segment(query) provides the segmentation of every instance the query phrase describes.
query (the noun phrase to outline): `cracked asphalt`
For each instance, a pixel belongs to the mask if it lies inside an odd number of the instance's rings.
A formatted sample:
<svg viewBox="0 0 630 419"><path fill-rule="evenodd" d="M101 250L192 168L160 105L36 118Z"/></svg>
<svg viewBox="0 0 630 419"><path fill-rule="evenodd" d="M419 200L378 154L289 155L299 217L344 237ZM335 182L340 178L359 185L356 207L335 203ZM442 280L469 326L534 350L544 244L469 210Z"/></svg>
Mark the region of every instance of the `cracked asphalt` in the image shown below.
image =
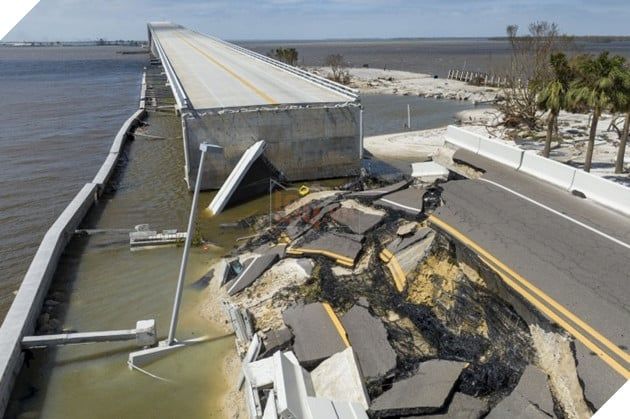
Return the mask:
<svg viewBox="0 0 630 419"><path fill-rule="evenodd" d="M630 346L629 326L630 322L630 250L626 247L484 180L461 180L444 183L443 205L433 214L476 243L570 311L627 353ZM476 161L475 166L484 166L487 171L482 178L491 180L554 209L626 243L630 243L630 220L559 189L513 171ZM576 357L578 361L578 372L583 382L586 398L598 409L627 380L576 340ZM612 354L613 358L626 369L630 370L627 358ZM589 339L604 349L596 340Z"/></svg>

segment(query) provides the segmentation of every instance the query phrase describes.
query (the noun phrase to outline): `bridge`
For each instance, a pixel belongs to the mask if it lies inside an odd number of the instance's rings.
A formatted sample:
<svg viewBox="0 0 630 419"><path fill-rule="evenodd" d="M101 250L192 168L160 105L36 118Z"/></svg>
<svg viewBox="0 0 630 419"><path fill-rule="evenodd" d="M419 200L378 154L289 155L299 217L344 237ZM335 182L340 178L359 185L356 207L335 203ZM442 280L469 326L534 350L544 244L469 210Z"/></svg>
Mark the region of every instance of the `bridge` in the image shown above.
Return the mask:
<svg viewBox="0 0 630 419"><path fill-rule="evenodd" d="M199 144L206 141L222 146L223 154L210 156L202 174L201 189L215 189L221 186L245 150L260 139L268 143L265 153L270 162L291 181L350 176L359 172L362 149L362 111L358 94L355 90L222 40L196 32L168 22L155 22L148 25L149 41L152 55L161 61L176 102L176 108L182 119L185 157L185 175L189 186L196 177L199 155Z"/></svg>

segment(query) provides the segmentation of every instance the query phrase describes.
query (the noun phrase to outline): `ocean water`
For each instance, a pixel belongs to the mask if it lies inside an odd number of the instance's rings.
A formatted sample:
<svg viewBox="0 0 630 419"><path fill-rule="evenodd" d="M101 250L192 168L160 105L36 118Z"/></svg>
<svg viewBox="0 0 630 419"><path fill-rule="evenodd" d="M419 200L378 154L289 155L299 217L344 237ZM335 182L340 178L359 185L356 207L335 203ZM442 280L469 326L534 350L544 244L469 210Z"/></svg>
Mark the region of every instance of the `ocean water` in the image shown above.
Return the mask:
<svg viewBox="0 0 630 419"><path fill-rule="evenodd" d="M80 188L92 179L105 158L117 130L131 112L137 108L137 99L146 55L120 55L117 47L50 47L46 48L0 48L0 318L3 318L44 233Z"/></svg>
<svg viewBox="0 0 630 419"><path fill-rule="evenodd" d="M509 43L503 40L492 40L484 38L446 38L440 39L361 40L299 41L250 41L236 42L243 46L264 54L275 48L282 47L297 48L300 65L311 66L324 65L326 57L331 54L341 54L349 66L356 67L366 66L374 68L384 68L432 74L445 77L450 69L462 69L467 71L498 72L505 71L508 67L511 51ZM574 52L585 53L597 53L607 50L614 54L620 54L630 59L630 41L597 42L575 41Z"/></svg>

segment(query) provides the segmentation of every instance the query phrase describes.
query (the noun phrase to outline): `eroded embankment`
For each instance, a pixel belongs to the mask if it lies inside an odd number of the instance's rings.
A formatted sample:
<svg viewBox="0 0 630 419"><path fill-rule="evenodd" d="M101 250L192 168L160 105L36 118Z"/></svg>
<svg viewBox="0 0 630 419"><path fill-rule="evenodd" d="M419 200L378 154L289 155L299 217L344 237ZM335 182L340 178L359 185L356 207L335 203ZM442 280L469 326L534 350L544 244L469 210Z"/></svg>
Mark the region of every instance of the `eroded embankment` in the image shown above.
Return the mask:
<svg viewBox="0 0 630 419"><path fill-rule="evenodd" d="M519 297L513 294L479 257L427 223L427 215L439 202L440 185L403 182L389 186L364 178L339 190L324 192L303 198L275 215L275 226L268 228L268 217L250 219L250 224L258 226L256 235L212 268L206 279L210 281L209 302L205 314L237 329L237 344L247 363L259 359L270 364L277 351L292 351L303 369L305 380L314 384L314 390L293 394L292 398L332 399L332 403L355 402L372 417L392 417L432 413L448 413L466 406L472 417L504 417L508 412L522 409L537 417L587 417L589 413L577 377L570 339L561 331L556 329ZM252 411L282 402L277 381L258 384L254 366L244 368L249 371L244 392ZM338 367L339 352L350 346L356 358L361 384L348 385L353 366ZM263 339L258 355L251 356L251 339L255 333ZM382 194L400 190L384 200ZM231 400L242 399L235 390ZM332 395L323 388L337 388ZM410 204L419 196L421 205ZM307 408L303 417L315 414ZM431 394L431 401L419 394ZM277 393L266 392L271 385ZM420 385L424 390L408 390ZM328 377L322 386L322 376Z"/></svg>

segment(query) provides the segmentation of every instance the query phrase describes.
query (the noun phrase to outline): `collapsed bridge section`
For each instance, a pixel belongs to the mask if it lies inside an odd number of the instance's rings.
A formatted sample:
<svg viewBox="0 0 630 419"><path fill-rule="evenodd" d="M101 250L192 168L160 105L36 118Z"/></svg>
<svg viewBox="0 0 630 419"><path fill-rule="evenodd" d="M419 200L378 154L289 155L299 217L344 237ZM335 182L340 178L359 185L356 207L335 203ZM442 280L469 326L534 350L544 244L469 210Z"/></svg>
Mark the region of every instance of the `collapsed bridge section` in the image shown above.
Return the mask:
<svg viewBox="0 0 630 419"><path fill-rule="evenodd" d="M182 119L185 159L185 176L190 186L196 178L200 143L209 142L223 147L222 153L209 156L202 173L201 189L217 189L224 182L244 151L258 141L263 140L267 143L266 157L290 181L340 177L356 174L359 170L362 150L362 111L358 94L352 89L246 49L168 22L155 22L148 25L151 53L161 60Z"/></svg>

